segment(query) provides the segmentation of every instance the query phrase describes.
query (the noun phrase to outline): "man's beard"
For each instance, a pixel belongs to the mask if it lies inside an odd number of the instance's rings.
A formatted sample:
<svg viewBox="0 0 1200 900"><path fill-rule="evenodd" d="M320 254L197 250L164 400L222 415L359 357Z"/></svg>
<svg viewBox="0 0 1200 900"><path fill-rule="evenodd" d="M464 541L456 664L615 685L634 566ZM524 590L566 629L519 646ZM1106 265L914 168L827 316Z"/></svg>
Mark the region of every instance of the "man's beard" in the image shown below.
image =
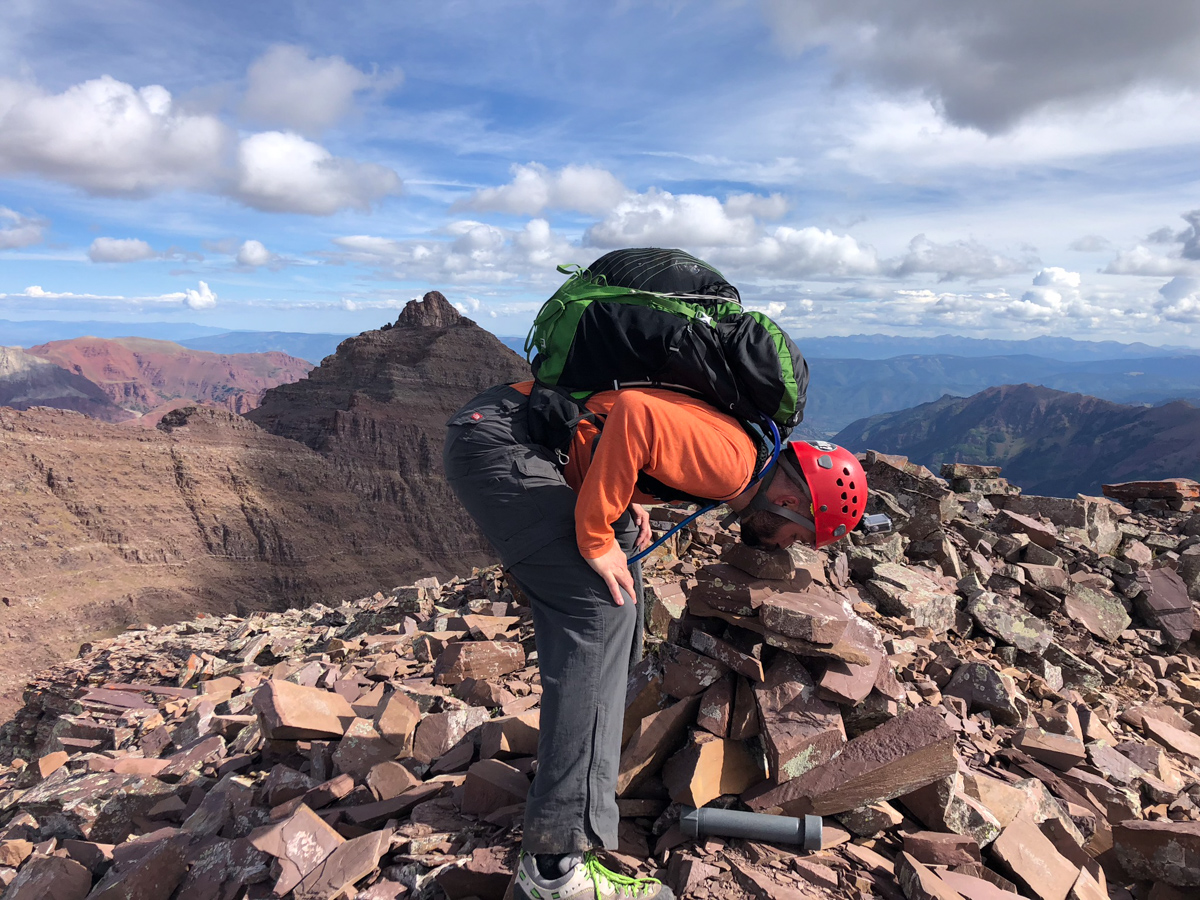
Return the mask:
<svg viewBox="0 0 1200 900"><path fill-rule="evenodd" d="M787 519L769 511L761 509L754 509L739 517L741 541L752 548L767 550L774 550L778 548L778 543L774 540L780 529L788 523Z"/></svg>

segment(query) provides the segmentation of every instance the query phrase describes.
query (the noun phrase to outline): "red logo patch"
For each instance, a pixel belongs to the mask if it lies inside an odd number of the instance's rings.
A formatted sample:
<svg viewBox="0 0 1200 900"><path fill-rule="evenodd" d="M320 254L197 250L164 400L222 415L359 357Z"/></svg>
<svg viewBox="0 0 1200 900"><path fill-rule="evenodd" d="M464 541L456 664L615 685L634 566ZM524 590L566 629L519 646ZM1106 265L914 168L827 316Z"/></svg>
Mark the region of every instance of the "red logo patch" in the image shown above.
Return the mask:
<svg viewBox="0 0 1200 900"><path fill-rule="evenodd" d="M473 412L469 417L474 421L480 421L483 417L482 413L477 412Z"/></svg>

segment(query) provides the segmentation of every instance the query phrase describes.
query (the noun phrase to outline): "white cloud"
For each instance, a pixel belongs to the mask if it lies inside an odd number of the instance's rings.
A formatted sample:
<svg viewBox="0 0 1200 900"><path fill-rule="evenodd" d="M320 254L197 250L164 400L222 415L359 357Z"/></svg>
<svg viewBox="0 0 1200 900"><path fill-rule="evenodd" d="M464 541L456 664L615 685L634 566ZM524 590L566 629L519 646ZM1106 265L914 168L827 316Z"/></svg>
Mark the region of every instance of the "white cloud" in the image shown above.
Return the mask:
<svg viewBox="0 0 1200 900"><path fill-rule="evenodd" d="M854 237L811 226L798 229L780 225L768 234L763 234L744 248L728 248L712 253L712 260L724 265L737 266L741 275L756 275L770 279L789 278L839 278L873 275L879 272L879 263L873 248L861 245Z"/></svg>
<svg viewBox="0 0 1200 900"><path fill-rule="evenodd" d="M989 250L974 239L960 240L942 244L935 243L922 233L912 239L904 256L887 264L889 274L899 278L918 273L933 273L938 275L939 281L992 279L1027 271L1040 264L1035 255L1029 253L1022 259L1007 257Z"/></svg>
<svg viewBox="0 0 1200 900"><path fill-rule="evenodd" d="M269 49L251 65L247 73L248 87L240 110L244 118L262 126L294 131L312 136L335 124L353 109L355 94L368 89L387 90L399 85L403 77L399 69L380 75L361 71L339 56L312 58L302 46L276 45Z"/></svg>
<svg viewBox="0 0 1200 900"><path fill-rule="evenodd" d="M103 263L127 263L158 258L159 254L144 240L131 238L121 239L106 237L98 237L92 243L88 251L88 257L92 262Z"/></svg>
<svg viewBox="0 0 1200 900"><path fill-rule="evenodd" d="M0 173L30 173L72 184L98 194L138 194L173 188L207 186L218 180L223 157L233 137L229 129L214 116L189 114L175 108L169 91L156 84L138 89L105 75L69 88L61 94L49 95L31 84L0 79Z"/></svg>
<svg viewBox="0 0 1200 900"><path fill-rule="evenodd" d="M194 310L205 310L215 306L218 298L206 282L200 281L197 289L191 289L159 295L129 297L122 295L104 295L84 293L47 291L39 285L28 286L23 292L14 294L0 292L0 300L29 299L44 301L105 301L128 305L179 305L186 306Z"/></svg>
<svg viewBox="0 0 1200 900"><path fill-rule="evenodd" d="M539 163L512 166L513 180L506 185L480 190L455 207L524 215L536 215L547 209L571 210L594 214L603 214L614 208L629 192L619 180L607 170L587 165L569 165L555 173Z"/></svg>
<svg viewBox="0 0 1200 900"><path fill-rule="evenodd" d="M790 206L786 198L777 192L768 196L746 193L728 196L724 205L727 212L733 216L753 216L761 220L773 221L782 218L787 212Z"/></svg>
<svg viewBox="0 0 1200 900"><path fill-rule="evenodd" d="M0 206L0 250L19 249L40 243L44 240L45 224L42 220L26 217L6 207Z"/></svg>
<svg viewBox="0 0 1200 900"><path fill-rule="evenodd" d="M238 265L251 268L269 266L277 263L279 259L277 255L271 252L259 241L251 239L243 242L236 254L235 260Z"/></svg>
<svg viewBox="0 0 1200 900"><path fill-rule="evenodd" d="M1112 249L1112 243L1101 235L1089 234L1081 237L1072 242L1068 245L1068 249L1073 251L1094 253L1106 251Z"/></svg>
<svg viewBox="0 0 1200 900"><path fill-rule="evenodd" d="M1160 299L1155 304L1155 311L1166 321L1191 325L1200 324L1200 278L1179 276L1174 278L1159 289Z"/></svg>
<svg viewBox="0 0 1200 900"><path fill-rule="evenodd" d="M279 132L264 132L247 137L240 143L237 154L237 185L235 193L247 205L265 211L328 215L348 207L366 211L385 196L400 193L402 183L395 172L382 166L332 156L326 149L295 134Z"/></svg>
<svg viewBox="0 0 1200 900"><path fill-rule="evenodd" d="M644 193L629 195L618 203L604 219L589 228L583 238L586 245L601 248L648 246L709 248L714 247L743 247L752 244L760 231L755 219L746 209L747 204L739 201L737 212L731 212L720 200L712 196L691 194L676 195L654 188Z"/></svg>
<svg viewBox="0 0 1200 900"><path fill-rule="evenodd" d="M847 77L862 79L884 91L924 95L934 100L950 121L996 134L1037 109L1101 103L1144 86L1195 89L1200 75L1200 21L1193 4L1182 2L1156 3L1152 15L1137 5L1115 0L1100 0L1082 5L1013 0L1003 3L963 3L956 0L919 0L901 4L886 0L767 0L766 12L782 43L801 52L821 47Z"/></svg>

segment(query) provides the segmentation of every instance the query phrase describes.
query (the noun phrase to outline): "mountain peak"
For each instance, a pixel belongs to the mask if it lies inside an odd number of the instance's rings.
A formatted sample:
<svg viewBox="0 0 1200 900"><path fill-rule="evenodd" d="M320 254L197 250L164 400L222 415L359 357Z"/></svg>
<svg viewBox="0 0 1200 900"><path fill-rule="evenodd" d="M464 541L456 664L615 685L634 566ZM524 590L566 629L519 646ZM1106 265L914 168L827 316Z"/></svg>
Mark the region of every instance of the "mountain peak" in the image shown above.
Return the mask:
<svg viewBox="0 0 1200 900"><path fill-rule="evenodd" d="M440 291L434 290L426 293L422 299L409 301L397 319L396 327L448 327L464 323L473 324L470 319L465 319L450 303Z"/></svg>

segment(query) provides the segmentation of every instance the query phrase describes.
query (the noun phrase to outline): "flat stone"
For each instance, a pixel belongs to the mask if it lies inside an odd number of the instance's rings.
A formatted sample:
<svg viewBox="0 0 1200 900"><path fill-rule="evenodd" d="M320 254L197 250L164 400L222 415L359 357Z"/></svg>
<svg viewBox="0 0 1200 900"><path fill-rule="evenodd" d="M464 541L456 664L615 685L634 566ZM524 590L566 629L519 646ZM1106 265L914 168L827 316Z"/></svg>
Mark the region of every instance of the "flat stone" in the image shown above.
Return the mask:
<svg viewBox="0 0 1200 900"><path fill-rule="evenodd" d="M721 562L737 568L757 579L783 580L791 578L795 569L794 563L786 549L767 551L752 548L739 541L725 546L721 556Z"/></svg>
<svg viewBox="0 0 1200 900"><path fill-rule="evenodd" d="M181 835L160 841L140 859L132 863L114 867L88 897L92 900L166 900L171 897L184 879L188 871L187 847L191 839L189 835Z"/></svg>
<svg viewBox="0 0 1200 900"><path fill-rule="evenodd" d="M268 880L272 860L270 856L256 849L245 839L226 840L218 838L212 838L202 844L194 844L188 848L188 872L175 896L189 900L225 900L236 895L244 886ZM125 895L121 900L136 900ZM149 900L140 896L137 900Z"/></svg>
<svg viewBox="0 0 1200 900"><path fill-rule="evenodd" d="M944 882L939 876L908 852L901 852L896 859L894 872L896 879L900 884L908 900L962 900L961 896Z"/></svg>
<svg viewBox="0 0 1200 900"><path fill-rule="evenodd" d="M1173 569L1161 568L1137 573L1137 582L1143 592L1133 599L1135 608L1147 625L1160 631L1170 647L1174 648L1190 640L1195 623L1192 602L1182 579Z"/></svg>
<svg viewBox="0 0 1200 900"><path fill-rule="evenodd" d="M879 801L874 803L851 810L836 814L837 821L858 837L871 837L900 826L905 818L894 806L885 801Z"/></svg>
<svg viewBox="0 0 1200 900"><path fill-rule="evenodd" d="M857 665L839 660L829 661L819 683L819 696L839 704L854 705L864 700L877 685L881 669L888 657L880 631L871 624L856 616L850 622L840 638L842 642L860 647L872 659L867 665Z"/></svg>
<svg viewBox="0 0 1200 900"><path fill-rule="evenodd" d="M487 641L461 641L450 644L439 656L434 669L434 681L438 684L455 685L468 678L483 679L494 679L523 669L525 664L525 654L520 644L511 642Z"/></svg>
<svg viewBox="0 0 1200 900"><path fill-rule="evenodd" d="M134 820L145 815L161 801L175 794L175 788L156 779L113 773L93 773L71 776L64 780L49 780L31 789L21 797L21 809L37 819L42 837L79 838L105 843L121 843L136 829Z"/></svg>
<svg viewBox="0 0 1200 900"><path fill-rule="evenodd" d="M249 835L248 840L255 848L275 858L278 862L279 873L274 889L277 896L283 896L295 888L331 853L345 842L344 838L303 803L290 817L278 823L258 828Z"/></svg>
<svg viewBox="0 0 1200 900"><path fill-rule="evenodd" d="M413 758L422 763L429 763L443 755L465 738L467 734L480 726L489 719L488 710L476 707L469 707L426 716L418 723L413 742Z"/></svg>
<svg viewBox="0 0 1200 900"><path fill-rule="evenodd" d="M397 747L381 735L372 722L366 719L357 718L351 722L333 754L333 761L339 772L343 772L350 775L359 781L363 780L371 769L379 763L394 759L397 755Z"/></svg>
<svg viewBox="0 0 1200 900"><path fill-rule="evenodd" d="M1000 724L1019 725L1024 717L1016 705L1018 696L1015 686L1009 677L993 669L985 663L968 663L956 668L949 683L942 690L943 695L961 697L967 704L970 712L987 711Z"/></svg>
<svg viewBox="0 0 1200 900"><path fill-rule="evenodd" d="M668 760L663 768L663 780L673 801L699 808L723 795L742 793L763 780L763 773L742 741L734 741L698 734L696 739Z"/></svg>
<svg viewBox="0 0 1200 900"><path fill-rule="evenodd" d="M663 677L656 656L647 654L634 668L627 682L621 746L625 747L643 719L662 708L666 699L663 693Z"/></svg>
<svg viewBox="0 0 1200 900"><path fill-rule="evenodd" d="M846 740L845 729L837 706L820 699L810 675L800 662L788 654L779 654L766 676L766 680L754 688L771 776L778 784L797 777L828 760L841 750Z"/></svg>
<svg viewBox="0 0 1200 900"><path fill-rule="evenodd" d="M687 598L679 584L646 584L644 593L646 608L644 612L646 628L650 633L664 640L669 639L672 623L679 621L687 612Z"/></svg>
<svg viewBox="0 0 1200 900"><path fill-rule="evenodd" d="M759 614L764 626L777 633L818 644L835 645L849 624L850 618L843 605L826 592L816 589L800 593L775 593L763 601Z"/></svg>
<svg viewBox="0 0 1200 900"><path fill-rule="evenodd" d="M729 672L729 668L725 664L698 654L686 648L668 644L664 646L663 659L663 690L667 695L680 699L690 697L701 693Z"/></svg>
<svg viewBox="0 0 1200 900"><path fill-rule="evenodd" d="M1032 542L1045 549L1051 550L1058 544L1058 530L1053 524L1047 524L1008 509L1003 509L998 514L993 522L993 526L1002 533L1018 533L1027 535Z"/></svg>
<svg viewBox="0 0 1200 900"><path fill-rule="evenodd" d="M991 854L1007 867L1020 885L1038 900L1066 900L1078 877L1079 869L1059 853L1051 841L1029 820L1018 818L1006 828L991 846Z"/></svg>
<svg viewBox="0 0 1200 900"><path fill-rule="evenodd" d="M1149 881L1162 881L1177 887L1200 887L1200 822L1132 821L1117 823L1113 829L1114 851L1120 864L1131 877Z"/></svg>
<svg viewBox="0 0 1200 900"><path fill-rule="evenodd" d="M965 780L961 774L956 772L949 776L939 779L901 797L900 801L917 819L930 829L949 832L959 835L969 835L981 848L990 844L1002 831L999 821L978 801L965 792Z"/></svg>
<svg viewBox="0 0 1200 900"><path fill-rule="evenodd" d="M356 716L348 701L337 693L303 686L285 681L271 679L257 689L254 695L253 706L259 714L264 737L270 740L302 740L339 739Z"/></svg>
<svg viewBox="0 0 1200 900"><path fill-rule="evenodd" d="M728 737L733 706L736 678L732 674L718 681L706 690L702 697L696 721L698 727L720 738Z"/></svg>
<svg viewBox="0 0 1200 900"><path fill-rule="evenodd" d="M904 851L926 865L941 866L973 865L982 863L980 849L974 838L968 835L950 834L928 831L905 834L903 838Z"/></svg>
<svg viewBox="0 0 1200 900"><path fill-rule="evenodd" d="M390 846L391 831L383 830L357 837L340 845L307 874L295 890L293 896L294 900L328 900L352 888L356 882L366 877L377 867L379 860Z"/></svg>
<svg viewBox="0 0 1200 900"><path fill-rule="evenodd" d="M1092 634L1109 643L1114 643L1123 631L1129 627L1131 620L1124 607L1116 597L1106 591L1081 586L1077 586L1065 597L1063 610L1069 618L1082 625Z"/></svg>
<svg viewBox="0 0 1200 900"><path fill-rule="evenodd" d="M438 884L450 900L466 900L473 897L482 900L490 900L504 896L512 877L516 860L515 851L501 846L476 848L461 864L444 868L434 876ZM355 900L364 900L365 895L360 893Z"/></svg>
<svg viewBox="0 0 1200 900"><path fill-rule="evenodd" d="M644 718L622 752L620 759L616 790L618 797L627 797L649 778L658 773L668 757L676 750L687 728L695 719L701 698L697 695L677 702Z"/></svg>
<svg viewBox="0 0 1200 900"><path fill-rule="evenodd" d="M927 627L937 634L945 633L954 625L958 599L956 595L948 592L934 580L904 565L896 563L882 563L874 567L871 578L867 583L867 590L876 598L880 610L888 615L910 620L919 627Z"/></svg>
<svg viewBox="0 0 1200 900"><path fill-rule="evenodd" d="M373 766L364 780L377 800L389 800L399 796L419 784L421 780L409 769L400 763L393 761L384 761Z"/></svg>
<svg viewBox="0 0 1200 900"><path fill-rule="evenodd" d="M536 756L540 731L540 709L533 709L518 715L498 717L483 723L480 734L480 759Z"/></svg>
<svg viewBox="0 0 1200 900"><path fill-rule="evenodd" d="M1157 481L1138 481L1115 484L1107 484L1102 486L1103 495L1125 503L1131 503L1141 499L1189 499L1194 500L1200 498L1200 484L1191 479L1180 478Z"/></svg>
<svg viewBox="0 0 1200 900"><path fill-rule="evenodd" d="M1181 729L1147 716L1143 721L1143 728L1147 735L1170 749L1200 761L1200 736L1188 730Z"/></svg>
<svg viewBox="0 0 1200 900"><path fill-rule="evenodd" d="M1024 652L1040 655L1046 650L1053 639L1053 632L1042 620L1031 613L1018 601L1011 597L984 591L971 598L967 604L967 609L981 629Z"/></svg>
<svg viewBox="0 0 1200 900"><path fill-rule="evenodd" d="M1052 733L1039 728L1027 728L1014 739L1013 746L1034 758L1064 772L1069 770L1086 759L1087 754L1083 742L1073 736Z"/></svg>
<svg viewBox="0 0 1200 900"><path fill-rule="evenodd" d="M689 637L692 648L711 659L716 660L730 669L755 681L763 681L764 675L761 660L702 630L694 629Z"/></svg>
<svg viewBox="0 0 1200 900"><path fill-rule="evenodd" d="M468 771L463 789L462 813L483 817L502 808L525 802L530 784L528 778L515 768L499 760L487 759L473 764Z"/></svg>
<svg viewBox="0 0 1200 900"><path fill-rule="evenodd" d="M481 679L467 678L454 687L453 695L469 705L490 708L503 707L517 699L514 695L500 684Z"/></svg>
<svg viewBox="0 0 1200 900"><path fill-rule="evenodd" d="M31 859L20 871L8 886L3 896L7 900L84 900L92 889L92 874L87 868L74 860L51 856L42 856Z"/></svg>
<svg viewBox="0 0 1200 900"><path fill-rule="evenodd" d="M761 732L761 726L753 687L747 679L737 677L734 693L734 701L729 726L728 736L732 739L743 740L758 736Z"/></svg>
<svg viewBox="0 0 1200 900"><path fill-rule="evenodd" d="M955 733L946 723L942 714L932 707L923 707L886 722L848 742L838 756L804 775L777 787L752 791L743 799L752 809L761 811L778 807L788 815L814 814L823 816L851 810L876 802L893 799L956 772Z"/></svg>
<svg viewBox="0 0 1200 900"><path fill-rule="evenodd" d="M959 893L963 900L1019 900L1021 895L1014 892L1005 890L982 878L955 871L944 870L937 873L944 883Z"/></svg>

